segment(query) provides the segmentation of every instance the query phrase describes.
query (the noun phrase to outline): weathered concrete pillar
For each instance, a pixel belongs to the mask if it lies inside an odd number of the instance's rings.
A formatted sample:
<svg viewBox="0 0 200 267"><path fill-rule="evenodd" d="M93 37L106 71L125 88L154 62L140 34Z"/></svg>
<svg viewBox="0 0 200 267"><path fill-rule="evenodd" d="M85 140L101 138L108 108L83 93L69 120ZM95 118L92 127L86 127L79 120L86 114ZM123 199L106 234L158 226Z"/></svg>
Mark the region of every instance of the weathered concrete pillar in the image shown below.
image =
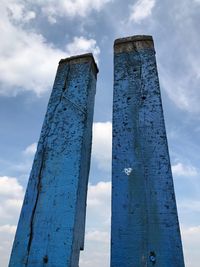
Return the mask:
<svg viewBox="0 0 200 267"><path fill-rule="evenodd" d="M11 255L9 267L39 267L43 266L56 267L78 267L79 255L84 245L85 219L87 188L90 163L91 145L94 99L96 87L96 77L98 70L94 60L92 54L87 54L69 58L60 61L53 89L48 106L31 173L25 197Z"/></svg>
<svg viewBox="0 0 200 267"><path fill-rule="evenodd" d="M167 141L159 85L153 41L151 36L134 36L115 41L114 50L114 85L113 120L113 137L112 182L113 186L112 193L112 228L111 263L111 267L148 267L152 266L163 267L184 267L182 248L177 212Z"/></svg>

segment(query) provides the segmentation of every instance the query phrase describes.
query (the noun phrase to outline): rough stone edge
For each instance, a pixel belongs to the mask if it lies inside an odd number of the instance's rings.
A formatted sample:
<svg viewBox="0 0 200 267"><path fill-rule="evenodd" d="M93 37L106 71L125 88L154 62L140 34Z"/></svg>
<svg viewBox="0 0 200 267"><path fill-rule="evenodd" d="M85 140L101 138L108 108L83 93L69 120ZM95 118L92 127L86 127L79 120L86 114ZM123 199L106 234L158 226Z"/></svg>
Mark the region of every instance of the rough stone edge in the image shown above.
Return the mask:
<svg viewBox="0 0 200 267"><path fill-rule="evenodd" d="M134 35L136 36L131 36L123 38L116 39L114 43L114 52L116 53L129 52L138 51L144 49L153 49L155 52L154 47L154 42L152 36L148 35Z"/></svg>
<svg viewBox="0 0 200 267"><path fill-rule="evenodd" d="M85 54L84 54L73 56L63 59L60 60L59 63L60 64L66 63L79 64L88 62L92 61L93 70L95 75L96 76L99 71L97 64L95 61L94 57L92 53L87 53Z"/></svg>

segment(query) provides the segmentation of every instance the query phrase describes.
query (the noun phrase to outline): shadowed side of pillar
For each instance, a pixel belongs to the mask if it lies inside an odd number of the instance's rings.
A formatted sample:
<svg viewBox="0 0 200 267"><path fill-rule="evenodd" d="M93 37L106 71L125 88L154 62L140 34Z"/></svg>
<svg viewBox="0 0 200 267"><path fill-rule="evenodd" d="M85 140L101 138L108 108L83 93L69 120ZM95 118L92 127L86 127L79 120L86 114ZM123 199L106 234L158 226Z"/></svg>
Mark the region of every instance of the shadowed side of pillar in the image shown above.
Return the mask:
<svg viewBox="0 0 200 267"><path fill-rule="evenodd" d="M112 163L112 211L111 234L111 267L148 267L152 266L163 267L184 267L182 248L173 183L163 113L153 40L151 36L134 36L116 40L114 46L114 86L113 109L113 140Z"/></svg>
<svg viewBox="0 0 200 267"><path fill-rule="evenodd" d="M89 173L91 149L92 129L94 101L96 89L96 78L98 70L92 54L86 54L61 60L59 64L51 96L48 105L37 149L25 196L11 255L10 260L9 267L39 267L43 266L56 267L78 267L79 256L80 250L84 248L85 218L88 177Z"/></svg>

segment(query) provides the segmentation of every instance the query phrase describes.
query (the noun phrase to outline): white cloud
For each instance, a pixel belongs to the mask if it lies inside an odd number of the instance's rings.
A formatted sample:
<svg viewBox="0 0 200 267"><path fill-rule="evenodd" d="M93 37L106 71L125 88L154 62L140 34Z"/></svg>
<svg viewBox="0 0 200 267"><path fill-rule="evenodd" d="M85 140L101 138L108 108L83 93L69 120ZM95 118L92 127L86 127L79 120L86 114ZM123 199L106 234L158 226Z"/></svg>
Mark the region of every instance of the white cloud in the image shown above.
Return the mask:
<svg viewBox="0 0 200 267"><path fill-rule="evenodd" d="M196 225L198 226L183 227L182 230L182 236L184 252L185 260L185 265L188 267L199 267L199 256L200 238L200 225Z"/></svg>
<svg viewBox="0 0 200 267"><path fill-rule="evenodd" d="M158 62L159 68L161 85L163 86L169 97L178 108L194 115L200 113L200 93L199 89L200 77L200 64L199 43L198 26L199 16L198 18L199 10L199 6L192 1L183 0L181 1L174 1L169 10L165 14L162 10L164 18L159 18L165 21L162 27L162 33L158 39L158 52L157 56L160 58ZM166 42L166 38L173 30L173 38L170 39L170 43ZM155 32L161 30L157 25L156 17L154 21L156 27ZM157 13L158 17L161 14Z"/></svg>
<svg viewBox="0 0 200 267"><path fill-rule="evenodd" d="M112 140L112 123L110 122L97 122L93 124L93 138L92 155L97 163L98 168L102 170L109 171L111 170L111 166Z"/></svg>
<svg viewBox="0 0 200 267"><path fill-rule="evenodd" d="M16 2L15 0L11 0L7 3L7 7L8 15L14 20L21 23L25 23L28 22L36 17L36 13L34 11L26 9L24 4L20 3L20 1ZM4 3L5 5L5 2Z"/></svg>
<svg viewBox="0 0 200 267"><path fill-rule="evenodd" d="M90 184L89 184L88 188L87 207L87 216L90 230L99 230L108 231L108 227L110 223L111 211L111 182L104 182L102 181L94 185ZM98 228L94 229L94 226Z"/></svg>
<svg viewBox="0 0 200 267"><path fill-rule="evenodd" d="M34 143L32 144L28 146L27 146L23 152L25 155L32 156L35 154L37 147L37 143Z"/></svg>
<svg viewBox="0 0 200 267"><path fill-rule="evenodd" d="M198 200L184 199L180 201L179 200L178 206L182 214L186 214L188 216L189 214L196 213L198 215L200 215L200 201Z"/></svg>
<svg viewBox="0 0 200 267"><path fill-rule="evenodd" d="M0 228L0 233L15 234L16 229L16 225L11 225L7 224L5 225L1 225Z"/></svg>
<svg viewBox="0 0 200 267"><path fill-rule="evenodd" d="M0 196L1 200L5 198L7 199L18 200L22 198L23 194L23 187L18 183L17 179L13 177L1 176L0 177Z"/></svg>
<svg viewBox="0 0 200 267"><path fill-rule="evenodd" d="M36 152L37 147L37 143L36 142L27 146L21 153L22 157L19 158L17 162L16 160L15 163L11 162L6 162L7 168L13 172L18 174L18 178L22 178L23 177L22 181L26 181L29 174L30 173L33 162L33 159Z"/></svg>
<svg viewBox="0 0 200 267"><path fill-rule="evenodd" d="M33 10L38 7L42 13L48 20L52 24L56 23L58 18L68 17L73 18L78 16L82 17L86 17L90 12L95 11L100 12L104 8L107 3L114 1L112 0L56 0L58 1L50 0L10 0L7 4L5 0L2 0L4 5L6 4L7 8L9 11L9 15L15 20L22 23L30 20L35 18L36 14Z"/></svg>
<svg viewBox="0 0 200 267"><path fill-rule="evenodd" d="M110 240L110 236L108 232L105 231L101 231L95 230L93 231L89 231L87 232L85 237L87 241L93 241L98 242L109 243Z"/></svg>
<svg viewBox="0 0 200 267"><path fill-rule="evenodd" d="M4 225L0 226L0 251L1 267L7 267L13 242L14 238L15 228L16 230L16 225L12 225L6 224L8 225Z"/></svg>
<svg viewBox="0 0 200 267"><path fill-rule="evenodd" d="M71 44L67 44L65 49L62 50L55 47L52 43L48 43L46 39L41 34L37 33L30 29L25 29L21 24L17 24L13 22L9 14L6 3L4 2L0 5L1 19L0 29L1 33L0 52L0 61L2 62L0 65L0 94L7 95L15 95L22 91L34 91L38 96L52 87L59 59L74 55L74 53L79 54L89 52L93 52L95 56L99 56L100 50L94 39L88 39L82 36L78 37L74 37ZM15 7L14 11L12 11L16 19L20 20L22 16L22 12ZM29 12L27 16L31 16Z"/></svg>
<svg viewBox="0 0 200 267"><path fill-rule="evenodd" d="M24 195L24 191L22 186L18 183L17 179L13 177L1 176L0 179L0 239L1 241L0 246L0 250L1 266L7 266L13 240L20 211Z"/></svg>
<svg viewBox="0 0 200 267"><path fill-rule="evenodd" d="M0 94L13 95L21 91L26 90L30 91L31 90L39 94L48 89L52 84L58 61L64 54L63 52L55 48L51 44L47 44L45 39L40 35L33 32L24 30L20 25L16 25L9 19L6 6L1 6L1 12L2 20L0 26L2 40L0 44L0 61L4 63L0 65L0 81L1 85Z"/></svg>
<svg viewBox="0 0 200 267"><path fill-rule="evenodd" d="M0 178L0 219L1 223L7 223L7 222L11 223L15 222L16 224L16 219L19 213L22 204L24 193L23 188L18 182L16 178L4 176Z"/></svg>
<svg viewBox="0 0 200 267"><path fill-rule="evenodd" d="M106 182L102 181L93 185L89 184L88 190L87 207L87 221L86 225L85 248L81 254L79 267L83 267L94 267L92 266L101 267L105 267L109 266L110 236L110 230L111 208L111 182Z"/></svg>
<svg viewBox="0 0 200 267"><path fill-rule="evenodd" d="M109 246L102 248L101 248L95 243L93 243L92 246L88 246L88 250L92 250L90 254L89 252L87 257L82 256L80 257L79 266L82 267L108 267L110 263L109 256L110 247ZM84 255L82 254L86 252L81 252L81 255Z"/></svg>
<svg viewBox="0 0 200 267"><path fill-rule="evenodd" d="M198 175L198 171L194 166L190 165L185 165L179 162L177 164L173 165L172 166L172 171L174 175L179 176L185 176L187 177L196 176Z"/></svg>
<svg viewBox="0 0 200 267"><path fill-rule="evenodd" d="M183 233L183 237L186 242L187 240L188 245L192 245L195 246L200 247L200 230L200 225L196 225L198 226L187 227L183 227L182 231ZM193 236L194 240L191 240L191 235ZM197 244L198 242L199 246L197 246Z"/></svg>
<svg viewBox="0 0 200 267"><path fill-rule="evenodd" d="M111 192L111 182L104 182L102 181L95 185L89 184L88 191L88 196L87 203L89 207L92 207L96 209L97 207L101 207L107 203L109 203Z"/></svg>
<svg viewBox="0 0 200 267"><path fill-rule="evenodd" d="M136 3L131 6L130 5L131 14L129 18L130 21L134 21L134 22L138 23L150 16L151 16L152 10L154 8L156 1L157 0L138 0Z"/></svg>
<svg viewBox="0 0 200 267"><path fill-rule="evenodd" d="M172 72L171 70L173 66L172 65L167 67L166 65L164 68L161 64L159 68L161 85L163 86L169 97L179 109L184 110L188 112L195 113L199 113L200 111L200 107L199 103L200 99L200 94L198 89L198 85L200 81L200 77L198 77L199 73L200 65L199 67L197 62L195 66L191 59L187 58L184 60L187 62L189 70L190 69L192 69L192 72L184 73L182 73L178 75L177 74ZM176 59L174 59L174 62L176 62ZM192 57L190 54L190 58Z"/></svg>
<svg viewBox="0 0 200 267"><path fill-rule="evenodd" d="M75 55L84 53L88 52L93 51L94 56L96 59L97 60L100 53L100 50L96 43L96 40L92 39L87 39L82 36L80 37L74 37L73 41L70 43L66 45L66 51L71 55Z"/></svg>
<svg viewBox="0 0 200 267"><path fill-rule="evenodd" d="M71 17L71 18L76 16L85 17L92 11L101 11L107 3L111 2L113 0L60 0L55 1L51 0L38 0L32 1L34 0L29 0L29 2L31 2L33 6L39 6L41 9L43 13L48 19L50 23L55 23L57 19L57 18L61 17Z"/></svg>

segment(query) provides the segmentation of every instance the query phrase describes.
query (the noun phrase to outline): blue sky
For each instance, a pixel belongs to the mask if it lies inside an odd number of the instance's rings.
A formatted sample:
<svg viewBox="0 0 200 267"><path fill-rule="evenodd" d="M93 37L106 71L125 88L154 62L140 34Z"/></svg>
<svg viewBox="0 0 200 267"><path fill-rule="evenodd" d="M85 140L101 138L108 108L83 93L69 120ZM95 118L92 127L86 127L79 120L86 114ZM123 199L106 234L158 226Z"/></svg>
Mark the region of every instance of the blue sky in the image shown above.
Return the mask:
<svg viewBox="0 0 200 267"><path fill-rule="evenodd" d="M93 131L93 143L92 162L89 186L85 251L81 252L80 267L104 267L109 266L109 237L110 233L111 147L113 71L113 43L116 38L139 34L151 34L154 38L166 126L174 180L186 265L188 267L198 267L200 259L199 251L200 243L200 155L199 151L200 117L200 54L199 50L200 36L199 31L200 15L200 0L194 0L122 0L33 0L1 0L0 9L1 14L0 25L1 38L0 47L0 186L0 251L1 267L6 267L8 260L24 193L48 101L59 60L69 56L87 52L93 52L98 63L100 71L98 78Z"/></svg>

